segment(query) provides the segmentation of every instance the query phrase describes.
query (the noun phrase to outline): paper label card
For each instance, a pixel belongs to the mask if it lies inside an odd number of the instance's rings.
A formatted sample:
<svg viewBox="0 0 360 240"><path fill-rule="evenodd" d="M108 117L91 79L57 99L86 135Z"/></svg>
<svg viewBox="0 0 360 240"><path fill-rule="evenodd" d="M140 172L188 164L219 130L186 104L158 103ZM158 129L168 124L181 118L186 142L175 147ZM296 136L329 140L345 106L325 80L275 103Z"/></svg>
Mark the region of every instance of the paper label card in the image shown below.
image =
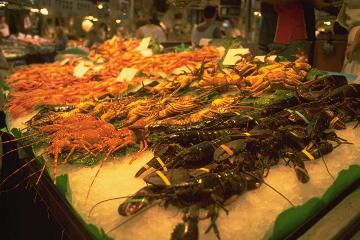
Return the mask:
<svg viewBox="0 0 360 240"><path fill-rule="evenodd" d="M255 56L255 58L263 62L265 62L265 57L267 56ZM272 55L268 57L268 59L274 61L277 57L277 55Z"/></svg>
<svg viewBox="0 0 360 240"><path fill-rule="evenodd" d="M181 67L180 67L174 70L172 73L176 75L187 73L191 73L193 69L191 67L183 66Z"/></svg>
<svg viewBox="0 0 360 240"><path fill-rule="evenodd" d="M70 60L69 58L66 58L60 62L61 67L62 66L68 63Z"/></svg>
<svg viewBox="0 0 360 240"><path fill-rule="evenodd" d="M100 65L96 65L91 69L95 72L97 72L103 69L104 67L102 64Z"/></svg>
<svg viewBox="0 0 360 240"><path fill-rule="evenodd" d="M148 57L153 55L153 53L152 49L144 49L146 50L142 50L141 53L144 57Z"/></svg>
<svg viewBox="0 0 360 240"><path fill-rule="evenodd" d="M208 46L209 44L213 39L207 38L201 38L199 44L199 46Z"/></svg>
<svg viewBox="0 0 360 240"><path fill-rule="evenodd" d="M116 80L118 82L126 82L130 81L134 78L138 71L138 69L132 68L123 68L119 75L118 76Z"/></svg>
<svg viewBox="0 0 360 240"><path fill-rule="evenodd" d="M86 64L83 62L79 63L74 69L74 73L73 75L78 78L79 78L83 77L90 68L84 65Z"/></svg>
<svg viewBox="0 0 360 240"><path fill-rule="evenodd" d="M137 46L136 50L141 52L142 51L146 50L149 46L151 41L151 37L145 37L147 38L143 38L140 43L138 47Z"/></svg>
<svg viewBox="0 0 360 240"><path fill-rule="evenodd" d="M229 49L223 61L223 65L230 66L235 65L237 61L238 61L242 58L241 55L244 55L249 53L250 52L248 48L240 48L236 49Z"/></svg>
<svg viewBox="0 0 360 240"><path fill-rule="evenodd" d="M218 47L217 48L218 51L220 54L221 59L224 55L226 51L226 49L222 46L220 46Z"/></svg>

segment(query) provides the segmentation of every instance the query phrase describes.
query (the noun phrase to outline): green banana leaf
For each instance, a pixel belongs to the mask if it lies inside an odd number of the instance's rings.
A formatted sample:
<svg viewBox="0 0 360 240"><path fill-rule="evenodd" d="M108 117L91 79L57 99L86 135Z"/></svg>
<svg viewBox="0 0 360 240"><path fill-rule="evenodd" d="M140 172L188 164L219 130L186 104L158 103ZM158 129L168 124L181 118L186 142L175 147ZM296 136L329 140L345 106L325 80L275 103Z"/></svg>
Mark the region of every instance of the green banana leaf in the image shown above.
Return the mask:
<svg viewBox="0 0 360 240"><path fill-rule="evenodd" d="M65 198L67 202L66 202L69 208L74 214L89 233L97 240L111 240L113 239L108 236L107 236L105 232L102 228L100 229L95 225L86 223L85 221L77 211L72 207L71 202L72 201L70 184L69 183L69 179L67 174L59 176L56 179L56 185L57 189L61 195Z"/></svg>
<svg viewBox="0 0 360 240"><path fill-rule="evenodd" d="M298 228L309 219L329 204L338 196L349 187L356 181L360 179L360 165L352 165L346 170L341 171L339 175L335 181L321 198L313 198L309 200L304 204L300 206L293 207L286 210L277 217L271 236L267 239L274 240L283 239L288 236L292 232Z"/></svg>

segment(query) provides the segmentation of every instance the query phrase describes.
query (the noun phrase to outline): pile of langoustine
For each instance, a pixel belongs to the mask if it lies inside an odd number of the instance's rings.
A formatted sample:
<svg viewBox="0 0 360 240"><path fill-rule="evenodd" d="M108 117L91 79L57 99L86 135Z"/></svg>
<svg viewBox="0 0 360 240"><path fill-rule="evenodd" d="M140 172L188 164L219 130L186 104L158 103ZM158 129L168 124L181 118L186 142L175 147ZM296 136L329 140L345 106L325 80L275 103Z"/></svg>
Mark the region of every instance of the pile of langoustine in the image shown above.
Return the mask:
<svg viewBox="0 0 360 240"><path fill-rule="evenodd" d="M96 99L104 95L109 94L116 96L120 95L128 89L128 82L118 82L116 79L122 69L126 67L137 68L148 76L143 76L135 77L131 83L133 85L140 84L147 79L154 78L153 73L156 77L158 72L171 73L177 68L184 66L193 67L199 59L219 59L219 54L215 48L211 47L195 51L176 54L164 54L157 56L144 57L134 49L138 41L129 40L129 44L119 44L119 39L115 38L115 40L110 40L99 46L97 56L103 56L108 61L103 63L101 67L95 64L89 63L90 69L81 77L74 77L74 68L80 63L79 59L71 60L64 64L60 62L56 62L51 64L33 65L17 69L13 74L9 76L6 80L11 89L8 99L7 110L13 119L23 116L43 106L52 106L64 104L75 104L84 99L92 98ZM104 51L112 46L116 53ZM114 54L113 58L109 59L109 54Z"/></svg>

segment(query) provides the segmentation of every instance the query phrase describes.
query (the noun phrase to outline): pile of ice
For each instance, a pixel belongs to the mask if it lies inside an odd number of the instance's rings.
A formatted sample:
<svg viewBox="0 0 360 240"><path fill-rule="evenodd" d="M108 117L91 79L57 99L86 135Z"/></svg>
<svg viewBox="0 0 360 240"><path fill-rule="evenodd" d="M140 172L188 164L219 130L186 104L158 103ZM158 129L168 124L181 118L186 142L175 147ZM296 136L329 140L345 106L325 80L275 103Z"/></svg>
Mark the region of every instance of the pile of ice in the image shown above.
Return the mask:
<svg viewBox="0 0 360 240"><path fill-rule="evenodd" d="M131 157L110 162L104 164L91 190L89 197L86 199L87 192L98 167L90 168L59 167L62 171L69 173L72 192L73 205L86 221L97 225L107 231L112 231L107 234L115 239L169 239L174 226L182 220L182 212L173 207L166 209L157 205L147 210L114 230L112 229L128 218L120 217L117 212L118 206L124 199L115 200L104 203L96 207L89 217L89 211L97 203L104 200L128 195L134 193L146 184L140 179L135 179L134 175L139 168L152 157L152 153L146 151L130 166L129 162ZM217 222L222 239L264 239L269 233L278 214L290 207L289 203L282 197L267 186L263 185L258 189L248 192L239 197L237 201L228 206L229 216L222 211ZM311 198L322 195L334 181L328 173L322 161L317 160L305 163L312 180L305 184L299 183L293 170L285 166L279 166L272 168L265 181L283 194L296 205L302 204ZM336 177L340 171L354 164L360 164L360 128L354 129L351 124L346 130L338 131L339 136L348 140L353 145L343 145L336 149L330 154L325 156L325 160L332 175ZM207 220L200 223L201 234L200 239L217 239L212 231L205 236L204 232L210 224Z"/></svg>

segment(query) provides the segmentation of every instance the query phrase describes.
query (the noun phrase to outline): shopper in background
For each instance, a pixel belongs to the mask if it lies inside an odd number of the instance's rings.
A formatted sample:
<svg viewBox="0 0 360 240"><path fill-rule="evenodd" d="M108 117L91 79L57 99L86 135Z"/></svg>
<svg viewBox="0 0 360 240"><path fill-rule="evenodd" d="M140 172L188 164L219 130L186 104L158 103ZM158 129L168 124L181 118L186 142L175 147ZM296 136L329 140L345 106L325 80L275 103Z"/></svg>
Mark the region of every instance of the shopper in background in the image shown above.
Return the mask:
<svg viewBox="0 0 360 240"><path fill-rule="evenodd" d="M9 29L9 25L7 24L6 19L4 16L0 16L0 37L5 38L9 37L10 33Z"/></svg>
<svg viewBox="0 0 360 240"><path fill-rule="evenodd" d="M200 44L200 40L203 39L208 39L221 38L221 32L219 27L216 22L217 11L216 7L212 6L208 6L204 8L204 14L203 12L204 21L201 23L193 26L191 37L192 45L197 48Z"/></svg>
<svg viewBox="0 0 360 240"><path fill-rule="evenodd" d="M66 49L68 41L68 38L64 32L64 31L61 27L57 27L56 29L56 33L55 46L57 51L62 51Z"/></svg>
<svg viewBox="0 0 360 240"><path fill-rule="evenodd" d="M268 37L272 35L275 30L274 36L273 43L282 44L288 44L292 41L298 41L307 40L311 41L315 40L315 17L314 8L310 2L311 1L289 0L261 0L261 2L268 5L263 5L264 9L269 14L265 16L270 18L273 22L276 17L276 28L270 26L270 23L263 23L268 19L264 19L260 32L265 31L269 32L266 35ZM260 36L260 42L262 42L265 35L261 35ZM272 7L276 14L270 12ZM271 26L275 24L271 23Z"/></svg>
<svg viewBox="0 0 360 240"><path fill-rule="evenodd" d="M344 0L342 7L338 16L337 21L345 28L349 31L347 48L346 52L346 56L343 68L343 72L348 73L356 74L357 76L356 83L360 83L360 0Z"/></svg>
<svg viewBox="0 0 360 240"><path fill-rule="evenodd" d="M89 35L88 39L85 44L86 47L89 48L93 47L94 45L98 45L103 43L105 41L103 31L101 31L97 28L93 28L89 33Z"/></svg>
<svg viewBox="0 0 360 240"><path fill-rule="evenodd" d="M274 40L276 30L277 20L277 14L272 4L261 2L260 9L261 15L262 15L260 28L258 46L259 44L259 50L264 54L270 52L269 46Z"/></svg>
<svg viewBox="0 0 360 240"><path fill-rule="evenodd" d="M139 21L138 24L138 28L136 31L136 38L141 39L147 37L151 37L152 39L161 43L166 42L166 37L165 33L161 27L160 28L160 23L156 15L152 15L154 16L148 21Z"/></svg>

